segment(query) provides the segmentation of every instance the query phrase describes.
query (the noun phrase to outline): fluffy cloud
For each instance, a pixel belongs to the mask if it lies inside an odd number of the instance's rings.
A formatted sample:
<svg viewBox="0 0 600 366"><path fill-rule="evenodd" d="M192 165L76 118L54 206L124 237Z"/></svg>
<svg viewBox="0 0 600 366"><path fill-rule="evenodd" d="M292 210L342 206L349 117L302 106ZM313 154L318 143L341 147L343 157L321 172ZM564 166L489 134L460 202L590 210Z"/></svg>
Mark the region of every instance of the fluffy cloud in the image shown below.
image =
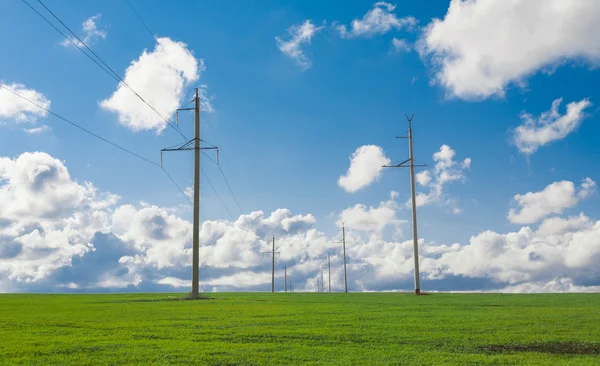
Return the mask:
<svg viewBox="0 0 600 366"><path fill-rule="evenodd" d="M428 273L425 277L440 279L450 276L459 276L477 278L488 278L497 282L513 285L519 285L521 289L540 287L540 283L550 284L558 278L566 278L577 286L597 286L600 282L600 271L598 266L600 262L600 223L582 215L578 217L566 218L550 218L543 222L536 231L526 226L515 232L504 234L487 231L471 237L469 245L455 245L436 259L422 259L423 270Z"/></svg>
<svg viewBox="0 0 600 366"><path fill-rule="evenodd" d="M275 37L276 42L279 49L283 54L295 61L295 62L302 70L306 70L312 66L312 61L309 59L301 48L302 44L310 44L312 37L323 28L323 26L317 27L308 20L307 19L304 23L291 26L287 31L291 37L288 41L284 41L281 37Z"/></svg>
<svg viewBox="0 0 600 366"><path fill-rule="evenodd" d="M584 99L578 102L572 102L567 105L567 110L565 114L561 115L558 110L559 107L562 102L562 98L553 101L552 105L550 110L541 114L539 118L535 118L530 114L523 112L520 117L523 123L514 130L514 135L513 142L520 152L527 154L532 154L541 147L554 141L563 139L577 128L585 117L584 110L592 105L588 99Z"/></svg>
<svg viewBox="0 0 600 366"><path fill-rule="evenodd" d="M82 256L94 249L89 240L94 233L104 228L109 216L106 208L115 203L118 197L108 194L100 194L91 183L78 184L72 180L66 168L62 162L44 153L23 153L17 159L0 158L0 200L2 204L0 208L0 272L7 274L9 279L26 282L34 282L43 279L57 269L70 264L73 257Z"/></svg>
<svg viewBox="0 0 600 366"><path fill-rule="evenodd" d="M399 18L393 12L396 6L386 2L376 2L373 6L361 19L354 19L351 24L350 30L344 25L340 25L336 27L342 38L359 37L371 37L378 34L383 34L387 33L393 29L399 30L404 29L410 30L414 29L418 22L415 18L411 16Z"/></svg>
<svg viewBox="0 0 600 366"><path fill-rule="evenodd" d="M354 152L350 158L350 166L345 175L339 177L338 183L346 192L354 192L367 186L380 177L382 166L390 164L390 160L385 155L381 147L374 145L363 145Z"/></svg>
<svg viewBox="0 0 600 366"><path fill-rule="evenodd" d="M492 96L503 96L507 87L512 84L519 86L524 84L526 78L541 70L556 67L570 60L583 60L596 65L600 59L600 3L593 0L564 1L560 0L469 0L452 0L444 19L435 19L428 25L421 38L419 47L421 55L430 59L435 70L434 80L445 88L450 96L466 99L482 99Z"/></svg>
<svg viewBox="0 0 600 366"><path fill-rule="evenodd" d="M32 89L28 89L25 85L15 83L9 84L0 81L0 119L7 119L14 120L18 123L25 122L35 122L40 117L45 117L48 113L44 110L37 107L26 100L17 96L9 91L10 90L22 96L47 109L50 109L50 101L44 95L37 91Z"/></svg>
<svg viewBox="0 0 600 366"><path fill-rule="evenodd" d="M388 225L398 225L406 222L397 219L396 214L398 207L394 199L397 195L394 191L390 200L388 201L381 202L378 207L368 207L362 204L358 204L342 211L339 216L338 227L343 223L350 229L365 231L373 231L378 232Z"/></svg>
<svg viewBox="0 0 600 366"><path fill-rule="evenodd" d="M395 36L392 40L392 45L395 52L399 53L403 52L407 52L411 50L411 46L410 45L406 40L402 39L397 39Z"/></svg>
<svg viewBox="0 0 600 366"><path fill-rule="evenodd" d="M82 29L83 35L78 37L87 45L90 46L97 42L100 39L104 40L107 34L105 30L98 29L96 22L100 20L102 14L97 14L83 21L82 25ZM67 47L71 47L75 44L81 48L86 47L76 38L71 36L70 41L65 39L61 44L62 46Z"/></svg>
<svg viewBox="0 0 600 366"><path fill-rule="evenodd" d="M418 192L416 195L416 203L418 207L440 202L448 204L453 204L452 200L443 200L444 196L444 187L450 183L459 180L464 181L466 171L470 166L471 162L471 158L466 158L461 162L454 161L455 152L449 145L442 145L439 151L433 154L433 159L436 163L434 169L422 171L415 175L415 179L418 184L429 189L429 193ZM452 211L456 214L461 212L458 207L454 207ZM411 203L409 200L405 206L410 207Z"/></svg>
<svg viewBox="0 0 600 366"><path fill-rule="evenodd" d="M184 88L190 83L199 79L199 72L204 70L203 60L198 61L184 43L174 41L168 38L158 38L155 49L151 52L144 50L141 56L126 69L124 80L130 87L138 93L165 118L169 118L180 105ZM138 98L133 92L120 83L116 91L107 99L100 102L102 108L117 113L119 122L134 131L151 130L162 131L167 125L166 121Z"/></svg>
<svg viewBox="0 0 600 366"><path fill-rule="evenodd" d="M509 210L508 218L511 223L522 224L529 224L534 223L551 214L559 214L572 207L582 200L590 197L595 191L596 183L589 178L585 178L578 192L573 182L567 181L554 182L539 192L530 192L523 195L519 194L515 195L514 200L518 207Z"/></svg>
<svg viewBox="0 0 600 366"><path fill-rule="evenodd" d="M15 159L0 157L0 291L144 291L185 290L189 288L191 273L191 224L176 215L176 210L146 204L118 205L118 197L98 190L90 182L78 183L72 178L63 162L44 153L23 153ZM575 217L550 217L534 228L526 227L506 234L486 230L474 236L465 244L440 245L419 239L423 289L431 290L483 290L527 292L538 291L596 291L600 282L600 223L582 214ZM288 277L297 291L314 291L321 269L327 264L327 253L331 253L333 290L343 289L343 257L338 235L330 237L315 229L316 220L311 214L297 215L286 209L277 209L269 215L258 210L234 220L203 221L201 229L201 291L267 290L270 286L270 259L262 254L271 249L273 235L280 255L276 260L276 290L282 290L282 268L286 265ZM388 239L384 229L388 225L397 227L403 223L395 215L398 209L394 201L398 194L393 192L390 199L375 207L355 206L341 212L340 219L346 221L346 249L350 291L407 290L412 288L412 240ZM453 155L447 150L440 150L440 160L448 164ZM584 188L590 192L592 183L586 180Z"/></svg>

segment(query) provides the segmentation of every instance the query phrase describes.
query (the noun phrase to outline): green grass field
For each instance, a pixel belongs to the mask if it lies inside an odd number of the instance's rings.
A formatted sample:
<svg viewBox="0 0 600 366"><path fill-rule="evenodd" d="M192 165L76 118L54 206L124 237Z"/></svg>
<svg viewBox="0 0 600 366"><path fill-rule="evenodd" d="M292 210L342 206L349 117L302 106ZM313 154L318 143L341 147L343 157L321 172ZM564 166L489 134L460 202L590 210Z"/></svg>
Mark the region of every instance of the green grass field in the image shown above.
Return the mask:
<svg viewBox="0 0 600 366"><path fill-rule="evenodd" d="M435 294L417 297L409 294L385 293L292 293L210 293L211 300L190 301L172 300L183 296L179 294L41 295L19 294L0 295L0 364L198 364L215 365L320 364L373 365L396 364L600 364L600 294L507 295L495 294Z"/></svg>

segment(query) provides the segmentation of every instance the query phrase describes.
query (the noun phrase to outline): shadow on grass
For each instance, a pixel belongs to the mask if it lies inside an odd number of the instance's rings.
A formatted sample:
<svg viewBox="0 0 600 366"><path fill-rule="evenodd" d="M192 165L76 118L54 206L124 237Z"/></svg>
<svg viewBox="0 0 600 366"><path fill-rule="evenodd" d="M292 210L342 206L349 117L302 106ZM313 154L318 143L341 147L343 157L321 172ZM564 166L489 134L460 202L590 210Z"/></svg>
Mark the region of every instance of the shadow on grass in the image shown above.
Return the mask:
<svg viewBox="0 0 600 366"><path fill-rule="evenodd" d="M531 352L569 355L600 355L600 344L581 343L569 342L538 342L534 343L524 344L517 343L507 344L489 345L481 347L480 349L487 353L495 354L502 353Z"/></svg>
<svg viewBox="0 0 600 366"><path fill-rule="evenodd" d="M120 300L118 299L114 300L100 301L100 303L142 303L165 302L189 301L210 300L214 300L214 298L201 295L195 299L188 294L184 296L178 297L174 296L170 296L166 298L144 299L126 299Z"/></svg>

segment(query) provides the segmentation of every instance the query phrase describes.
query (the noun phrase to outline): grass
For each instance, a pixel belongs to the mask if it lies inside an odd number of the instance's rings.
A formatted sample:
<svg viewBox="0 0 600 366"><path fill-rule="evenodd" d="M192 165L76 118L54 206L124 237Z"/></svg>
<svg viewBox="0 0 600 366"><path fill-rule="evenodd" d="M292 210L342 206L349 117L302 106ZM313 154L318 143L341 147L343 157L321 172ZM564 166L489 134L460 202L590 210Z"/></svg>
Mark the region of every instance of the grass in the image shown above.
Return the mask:
<svg viewBox="0 0 600 366"><path fill-rule="evenodd" d="M198 301L176 301L182 294L43 295L25 294L0 295L0 364L126 364L285 365L308 364L382 365L405 364L486 364L569 365L600 364L600 294L503 295L499 294L434 294L427 296L391 293L276 293L210 293L211 299Z"/></svg>

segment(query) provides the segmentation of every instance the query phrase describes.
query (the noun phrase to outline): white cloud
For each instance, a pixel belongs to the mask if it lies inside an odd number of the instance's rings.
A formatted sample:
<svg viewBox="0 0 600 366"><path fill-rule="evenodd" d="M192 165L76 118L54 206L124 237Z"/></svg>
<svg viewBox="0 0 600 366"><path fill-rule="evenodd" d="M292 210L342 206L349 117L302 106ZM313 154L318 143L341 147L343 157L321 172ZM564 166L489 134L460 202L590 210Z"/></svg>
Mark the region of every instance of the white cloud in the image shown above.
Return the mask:
<svg viewBox="0 0 600 366"><path fill-rule="evenodd" d="M511 285L520 285L521 290L534 287L540 288L542 283L548 284L547 291L554 291L558 289L550 284L558 277L567 278L582 287L581 282L595 283L596 287L600 282L600 241L598 240L600 232L600 221L595 222L582 215L574 218L551 218L541 223L539 230L533 230L528 227L522 228L518 231L505 234L500 234L490 231L486 231L471 237L469 245L455 245L452 250L446 252L436 259L430 258L422 260L423 270L428 273L427 278L443 279L448 276L461 276L475 278L488 278L500 283L507 283Z"/></svg>
<svg viewBox="0 0 600 366"><path fill-rule="evenodd" d="M471 162L471 158L466 158L461 162L454 161L455 152L449 145L442 145L439 151L433 154L433 159L436 163L434 169L422 171L415 175L415 179L418 184L429 189L429 193L419 192L416 195L416 203L418 207L430 204L442 202L448 204L454 204L452 200L447 200L443 201L444 195L444 187L449 183L460 180L465 181L465 172L470 166ZM461 213L461 209L455 206L451 211L456 214ZM411 204L410 200L405 204L409 208Z"/></svg>
<svg viewBox="0 0 600 366"><path fill-rule="evenodd" d="M537 222L547 216L553 214L560 214L565 210L574 206L582 200L590 197L594 192L597 184L589 178L585 178L580 189L577 193L573 182L567 181L554 182L539 192L529 192L523 195L519 194L515 195L514 199L519 208L509 209L508 219L511 223L522 224L529 224Z"/></svg>
<svg viewBox="0 0 600 366"><path fill-rule="evenodd" d="M35 128L27 128L23 130L25 133L30 134L40 134L49 130L49 127L45 125L42 125L42 126Z"/></svg>
<svg viewBox="0 0 600 366"><path fill-rule="evenodd" d="M392 45L395 51L399 53L402 52L408 52L411 50L411 46L409 42L403 39L397 39L395 36L392 40Z"/></svg>
<svg viewBox="0 0 600 366"><path fill-rule="evenodd" d="M340 25L336 27L342 38L359 37L371 37L378 34L384 34L394 29L398 30L402 29L413 30L416 26L418 22L415 18L411 16L399 18L393 12L397 6L389 3L380 1L374 4L372 8L364 15L362 19L354 19L351 24L350 30L344 25Z"/></svg>
<svg viewBox="0 0 600 366"><path fill-rule="evenodd" d="M49 110L51 102L44 95L37 91L32 89L28 89L25 85L15 83L9 84L0 81L1 88L0 89L0 119L14 119L17 123L26 122L35 122L40 117L45 117L48 112L32 104L26 100L18 96L3 88L7 88L18 94Z"/></svg>
<svg viewBox="0 0 600 366"><path fill-rule="evenodd" d="M559 107L562 102L562 98L553 101L551 109L541 114L539 118L535 118L530 114L523 112L520 117L523 123L515 129L513 142L520 152L527 154L532 154L541 147L554 141L563 139L580 125L585 116L584 110L592 105L588 99L584 99L578 102L572 102L567 105L567 110L565 114L561 115L558 110Z"/></svg>
<svg viewBox="0 0 600 366"><path fill-rule="evenodd" d="M199 89L200 104L200 108L202 113L213 113L216 111L214 105L213 106L214 95L209 95L208 92L208 87L206 84L202 84Z"/></svg>
<svg viewBox="0 0 600 366"><path fill-rule="evenodd" d="M203 60L198 61L184 43L174 41L168 38L158 38L156 48L151 52L143 51L142 55L127 68L124 79L127 84L140 95L164 117L168 119L173 115L180 104L184 89L188 84L199 79L199 72L204 70ZM162 131L168 123L139 99L136 95L120 83L117 89L108 99L103 100L100 104L102 108L117 113L121 124L135 131L150 130Z"/></svg>
<svg viewBox="0 0 600 366"><path fill-rule="evenodd" d="M434 81L445 88L450 96L466 99L482 99L492 96L502 96L510 85L522 86L526 78L543 69L556 67L570 60L582 60L596 65L600 59L600 2L592 0L513 0L509 1L503 0L452 0L443 20L435 19L428 25L421 38L419 47L422 57L429 57L435 69Z"/></svg>
<svg viewBox="0 0 600 366"><path fill-rule="evenodd" d="M574 284L572 279L568 278L557 278L549 281L531 282L510 286L495 292L510 293L577 293L600 292L600 286L579 286Z"/></svg>
<svg viewBox="0 0 600 366"><path fill-rule="evenodd" d="M398 207L394 199L398 195L393 192L389 201L381 202L378 207L368 207L363 204L358 204L352 207L347 208L340 213L337 225L341 227L343 222L347 228L364 231L373 231L378 232L384 229L388 225L398 225L406 222L398 219L397 220L396 214Z"/></svg>
<svg viewBox="0 0 600 366"><path fill-rule="evenodd" d="M339 177L338 183L346 192L354 192L367 186L380 177L382 166L390 164L390 160L385 155L381 147L374 145L363 145L354 152L350 158L350 166L345 175Z"/></svg>
<svg viewBox="0 0 600 366"><path fill-rule="evenodd" d="M301 48L302 44L310 44L312 37L325 26L316 27L310 20L306 20L305 22L299 25L293 25L287 30L291 37L291 40L285 41L279 37L275 37L277 46L282 53L295 61L298 66L303 70L306 70L312 66L312 62Z"/></svg>
<svg viewBox="0 0 600 366"><path fill-rule="evenodd" d="M102 14L97 14L87 19L82 22L82 28L83 34L78 37L88 46L95 44L97 40L102 39L103 41L106 37L107 31L98 29L96 22L100 20ZM65 40L61 42L61 46L68 47L75 46L72 44L75 44L81 48L86 47L75 37L70 37L70 41L65 39Z"/></svg>
<svg viewBox="0 0 600 366"><path fill-rule="evenodd" d="M63 163L45 153L36 152L23 154L16 159L0 158L0 200L2 204L0 208L0 272L4 272L12 280L30 282L41 280L59 268L69 265L74 257L80 257L93 250L89 240L96 231L102 231L108 219L109 214L106 209L117 201L118 197L110 194L100 194L91 183L79 184L73 181Z"/></svg>

